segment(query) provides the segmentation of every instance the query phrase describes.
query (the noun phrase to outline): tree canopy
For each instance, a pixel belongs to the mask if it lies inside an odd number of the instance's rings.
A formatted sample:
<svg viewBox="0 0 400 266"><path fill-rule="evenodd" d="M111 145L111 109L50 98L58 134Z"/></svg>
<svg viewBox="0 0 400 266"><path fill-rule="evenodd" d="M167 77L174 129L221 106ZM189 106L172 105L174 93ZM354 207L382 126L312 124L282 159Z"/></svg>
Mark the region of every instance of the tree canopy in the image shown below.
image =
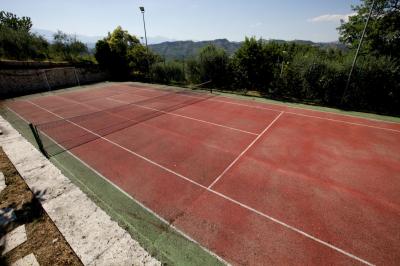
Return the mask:
<svg viewBox="0 0 400 266"><path fill-rule="evenodd" d="M88 53L88 49L86 45L80 41L74 36L70 36L60 31L56 32L53 37L54 41L50 48L52 54L54 58L57 58L61 60L72 61L76 58L83 55Z"/></svg>
<svg viewBox="0 0 400 266"><path fill-rule="evenodd" d="M238 81L238 85L251 90L263 90L269 85L272 80L272 64L274 63L269 52L263 42L263 40L257 40L253 37L254 38L246 38L244 43L235 54L233 60Z"/></svg>
<svg viewBox="0 0 400 266"><path fill-rule="evenodd" d="M329 47L318 46L310 42L267 41L262 39L246 38L237 50L230 53L216 45L206 45L188 60L182 57L169 61L153 53L140 43L137 37L119 27L96 43L95 57L100 66L108 70L113 78L123 80L136 79L169 84L200 84L212 80L207 86L224 89L255 93L264 97L317 104L338 107L400 115L400 47L399 0L377 0L368 26L362 51L353 72L353 76L346 92L346 100L343 104L341 100L344 91L354 56L354 51L357 46L373 0L362 0L360 4L353 7L355 13L347 22L343 22L339 28L340 40L348 46L347 50L341 45ZM85 45L74 37L61 32L55 33L53 42L49 43L45 39L30 32L32 24L29 18L24 17L20 18L11 13L0 12L0 57L9 59L60 60L73 62L90 58L90 52Z"/></svg>
<svg viewBox="0 0 400 266"><path fill-rule="evenodd" d="M0 27L6 27L13 30L20 30L24 31L29 32L32 26L32 23L30 18L25 16L20 18L18 17L14 14L9 12L1 11L0 12Z"/></svg>
<svg viewBox="0 0 400 266"><path fill-rule="evenodd" d="M0 14L0 58L23 60L47 60L77 62L88 61L92 62L93 58L90 54L87 46L75 38L60 31L58 31L53 37L54 42L50 43L42 37L31 32L32 23L30 17L19 17L9 12L1 11Z"/></svg>
<svg viewBox="0 0 400 266"><path fill-rule="evenodd" d="M363 51L366 52L393 57L400 59L400 0L375 0L375 4L369 24L366 33L363 45ZM361 4L353 7L355 14L349 18L348 22L343 22L339 28L340 40L351 48L357 48L365 23L371 7L373 0L362 0Z"/></svg>
<svg viewBox="0 0 400 266"><path fill-rule="evenodd" d="M139 40L136 36L132 35L127 31L118 26L112 33L108 33L107 37L101 40L96 43L96 51L95 56L100 65L110 70L115 77L121 78L126 77L135 72L142 74L148 72L149 65L156 60L156 56L151 53L148 53L146 49L141 45Z"/></svg>

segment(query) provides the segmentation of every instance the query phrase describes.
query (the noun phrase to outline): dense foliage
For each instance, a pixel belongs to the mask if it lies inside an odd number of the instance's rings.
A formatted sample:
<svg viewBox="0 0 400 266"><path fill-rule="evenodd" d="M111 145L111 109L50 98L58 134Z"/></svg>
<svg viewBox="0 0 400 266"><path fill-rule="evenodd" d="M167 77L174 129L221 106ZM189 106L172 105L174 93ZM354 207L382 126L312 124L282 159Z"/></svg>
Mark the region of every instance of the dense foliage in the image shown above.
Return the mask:
<svg viewBox="0 0 400 266"><path fill-rule="evenodd" d="M182 63L174 61L169 61L171 62L160 62L156 63L151 66L151 77L154 82L166 84L181 84L185 82L185 80L186 82L184 69L185 67Z"/></svg>
<svg viewBox="0 0 400 266"><path fill-rule="evenodd" d="M206 84L211 87L239 91L256 91L264 97L312 103L329 106L400 115L400 0L377 0L366 33L364 42L347 91L345 90L356 49L373 0L361 0L360 4L353 7L355 14L338 28L341 44L324 46L308 42L269 41L246 38L244 42L232 45L226 40L218 40L194 51L193 42L181 42L172 52L182 54L171 60L166 59L169 52L160 46L159 56L140 43L136 37L119 27L96 44L95 58L102 67L109 70L115 79L138 79L168 84ZM54 35L54 43L49 43L41 37L30 33L32 23L28 17L19 18L10 13L0 12L0 57L20 60L29 59L41 60L50 59L71 61L84 60L89 57L87 48L83 43L60 32ZM185 58L188 53L191 57Z"/></svg>
<svg viewBox="0 0 400 266"><path fill-rule="evenodd" d="M13 30L18 30L29 32L32 26L31 18L27 17L23 17L19 18L14 14L9 12L1 11L0 12L0 23L1 27L6 27Z"/></svg>
<svg viewBox="0 0 400 266"><path fill-rule="evenodd" d="M74 62L93 61L93 58L90 54L86 45L79 41L74 37L69 36L59 31L54 36L54 41L50 43L42 37L32 33L31 32L32 23L30 18L26 17L22 17L20 18L10 12L0 11L0 58L6 59L23 60L42 60L65 61Z"/></svg>
<svg viewBox="0 0 400 266"><path fill-rule="evenodd" d="M50 44L50 57L63 61L74 61L80 58L84 59L87 54L88 56L88 49L86 45L80 41L76 39L77 38L73 36L69 36L61 31L56 32L53 36L54 40L51 46Z"/></svg>
<svg viewBox="0 0 400 266"><path fill-rule="evenodd" d="M233 55L228 57L222 56L223 60L213 60L221 57L221 53L216 47L212 45L202 49L197 56L188 61L185 76L189 83L202 83L208 80L212 80L211 86L227 89L247 91L248 90L257 91L265 97L312 103L323 105L359 110L400 115L400 1L394 0L377 0L366 33L360 54L356 63L348 90L344 91L358 44L373 0L362 0L360 5L353 7L355 14L338 28L341 42L349 48L347 50L335 48L322 48L306 43L256 40L255 38L247 38ZM202 55L205 51L207 55L204 60Z"/></svg>
<svg viewBox="0 0 400 266"><path fill-rule="evenodd" d="M364 52L371 52L380 55L384 55L394 57L400 60L400 1L396 0L375 0L375 4L362 47ZM339 28L340 36L341 34L340 40L344 43L353 48L358 46L361 34L372 4L372 0L363 0L361 5L358 5L353 8L355 15L350 17L348 23L343 23Z"/></svg>
<svg viewBox="0 0 400 266"><path fill-rule="evenodd" d="M160 55L168 60L181 60L187 58L196 57L199 51L206 46L213 45L226 51L227 54L230 55L234 54L241 46L241 42L233 42L226 39L217 39L210 41L176 41L166 42L155 44L149 45L150 49L154 52Z"/></svg>
<svg viewBox="0 0 400 266"><path fill-rule="evenodd" d="M232 56L242 45L244 41L238 42L232 41L225 39L214 39L216 40L204 41L171 41L154 44L150 44L149 47L153 52L160 55L168 60L181 60L196 57L201 49L209 45L213 45L226 51L228 56ZM304 40L295 40L291 42L298 44L305 44L310 45L324 49L331 48L345 49L347 47L341 43L337 42L315 42ZM285 43L288 41L282 40L275 40L274 38L273 43Z"/></svg>
<svg viewBox="0 0 400 266"><path fill-rule="evenodd" d="M133 74L137 77L142 77L149 73L150 66L157 60L157 56L150 53L140 43L137 37L130 34L119 26L111 33L108 33L107 37L97 42L95 56L100 65L109 70L115 78L126 78Z"/></svg>
<svg viewBox="0 0 400 266"><path fill-rule="evenodd" d="M209 45L200 50L200 51L196 58L192 60L189 60L188 65L189 80L193 83L197 84L212 81L209 86L223 88L229 83L230 71L229 58L225 50L218 48L213 45Z"/></svg>

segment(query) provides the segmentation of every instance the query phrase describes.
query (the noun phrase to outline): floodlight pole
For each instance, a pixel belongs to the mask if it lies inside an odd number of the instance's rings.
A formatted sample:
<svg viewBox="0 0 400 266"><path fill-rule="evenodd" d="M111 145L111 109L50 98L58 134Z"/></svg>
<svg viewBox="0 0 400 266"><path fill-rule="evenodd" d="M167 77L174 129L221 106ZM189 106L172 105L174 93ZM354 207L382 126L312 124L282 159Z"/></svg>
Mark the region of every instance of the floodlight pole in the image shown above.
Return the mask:
<svg viewBox="0 0 400 266"><path fill-rule="evenodd" d="M139 7L140 10L142 14L144 28L145 38L145 42L147 51L148 53L148 48L147 33L146 28L145 17L144 15L145 11L144 7Z"/></svg>
<svg viewBox="0 0 400 266"><path fill-rule="evenodd" d="M372 3L364 28L362 33L358 47L356 51L352 65L347 81L345 89L342 96L341 102L342 106L344 103L344 99L350 85L351 79L357 60L363 41L366 31L369 21L372 15L373 10L375 5L375 0L373 0Z"/></svg>
<svg viewBox="0 0 400 266"><path fill-rule="evenodd" d="M147 56L146 55L147 60L148 72L150 72L150 68L149 53L147 37L146 25L145 20L145 15L144 17L145 10L143 6L139 7L139 8L142 14L144 29L145 36L145 40Z"/></svg>

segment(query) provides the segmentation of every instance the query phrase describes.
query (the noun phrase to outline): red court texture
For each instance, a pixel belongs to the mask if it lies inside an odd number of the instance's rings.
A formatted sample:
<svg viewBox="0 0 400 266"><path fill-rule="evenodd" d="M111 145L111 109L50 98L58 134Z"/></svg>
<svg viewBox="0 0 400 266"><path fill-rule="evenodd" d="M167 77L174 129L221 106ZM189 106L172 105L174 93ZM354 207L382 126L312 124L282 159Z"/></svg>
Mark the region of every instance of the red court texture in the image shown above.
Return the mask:
<svg viewBox="0 0 400 266"><path fill-rule="evenodd" d="M180 92L123 84L89 90L80 90L12 102L7 106L28 121L39 124L38 128L66 148L74 155L163 219L221 258L232 264L320 264L375 264L400 265L400 124L329 113L185 91Z"/></svg>

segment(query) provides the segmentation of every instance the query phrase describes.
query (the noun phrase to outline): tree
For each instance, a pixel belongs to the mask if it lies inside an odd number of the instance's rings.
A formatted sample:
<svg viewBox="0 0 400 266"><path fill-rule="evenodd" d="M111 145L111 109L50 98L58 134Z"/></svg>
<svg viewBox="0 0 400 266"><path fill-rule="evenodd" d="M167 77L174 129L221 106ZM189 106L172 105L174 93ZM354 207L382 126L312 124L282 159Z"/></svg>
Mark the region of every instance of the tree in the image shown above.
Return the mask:
<svg viewBox="0 0 400 266"><path fill-rule="evenodd" d="M229 73L229 68L228 70L229 63L229 59L227 54L225 50L218 48L214 45L208 45L200 50L197 60L198 60L198 70L196 70L199 76L198 81L201 83L205 82L212 81L210 85L216 87L226 87L228 79Z"/></svg>
<svg viewBox="0 0 400 266"><path fill-rule="evenodd" d="M31 59L45 60L48 56L48 42L43 38L29 32L32 26L31 18L25 17L20 18L10 12L0 11L0 57L2 58L22 60Z"/></svg>
<svg viewBox="0 0 400 266"><path fill-rule="evenodd" d="M1 11L0 14L0 27L7 27L7 28L19 31L20 30L27 32L29 32L32 26L31 18L27 17L18 18L15 14L9 12Z"/></svg>
<svg viewBox="0 0 400 266"><path fill-rule="evenodd" d="M30 32L32 25L31 19L27 17L20 18L13 14L8 12L0 11L0 57L10 59L25 60L30 59L39 60L52 59L70 61L81 61L89 59L91 62L88 47L74 37L69 36L59 30L54 36L54 41L51 45L41 36L39 36Z"/></svg>
<svg viewBox="0 0 400 266"><path fill-rule="evenodd" d="M363 47L363 52L372 52L378 55L382 55L391 56L400 59L400 0L375 0L375 5L366 33L364 40ZM352 48L357 48L365 23L367 17L372 4L372 0L362 0L361 4L353 7L353 9L356 13L355 15L350 17L347 23L343 22L338 29L340 34L340 41Z"/></svg>
<svg viewBox="0 0 400 266"><path fill-rule="evenodd" d="M167 62L160 62L156 63L151 66L151 74L152 80L158 83L170 84L173 83L183 83L185 80L185 75L181 62L171 61Z"/></svg>
<svg viewBox="0 0 400 266"><path fill-rule="evenodd" d="M102 40L99 40L96 44L96 49L95 56L100 65L107 69L109 69L115 78L125 78L135 71L148 71L148 63L152 63L152 56L149 56L144 48L136 36L130 34L119 26L111 33L109 33L107 37Z"/></svg>
<svg viewBox="0 0 400 266"><path fill-rule="evenodd" d="M69 36L61 31L57 31L53 37L54 40L51 46L51 50L53 54L53 57L59 59L69 61L74 61L79 60L82 55L88 54L88 50L87 46L75 37Z"/></svg>
<svg viewBox="0 0 400 266"><path fill-rule="evenodd" d="M248 38L246 37L245 41L235 54L234 57L234 63L235 69L238 85L245 89L256 90L265 90L271 82L273 78L273 69L274 61L271 55L264 45L262 40L258 40L258 41L254 38Z"/></svg>
<svg viewBox="0 0 400 266"><path fill-rule="evenodd" d="M157 62L161 60L160 56L156 55L149 51L144 46L139 44L134 46L128 50L128 54L127 55L129 63L129 68L133 70L135 76L140 78L144 78L146 74L148 74L152 65Z"/></svg>

